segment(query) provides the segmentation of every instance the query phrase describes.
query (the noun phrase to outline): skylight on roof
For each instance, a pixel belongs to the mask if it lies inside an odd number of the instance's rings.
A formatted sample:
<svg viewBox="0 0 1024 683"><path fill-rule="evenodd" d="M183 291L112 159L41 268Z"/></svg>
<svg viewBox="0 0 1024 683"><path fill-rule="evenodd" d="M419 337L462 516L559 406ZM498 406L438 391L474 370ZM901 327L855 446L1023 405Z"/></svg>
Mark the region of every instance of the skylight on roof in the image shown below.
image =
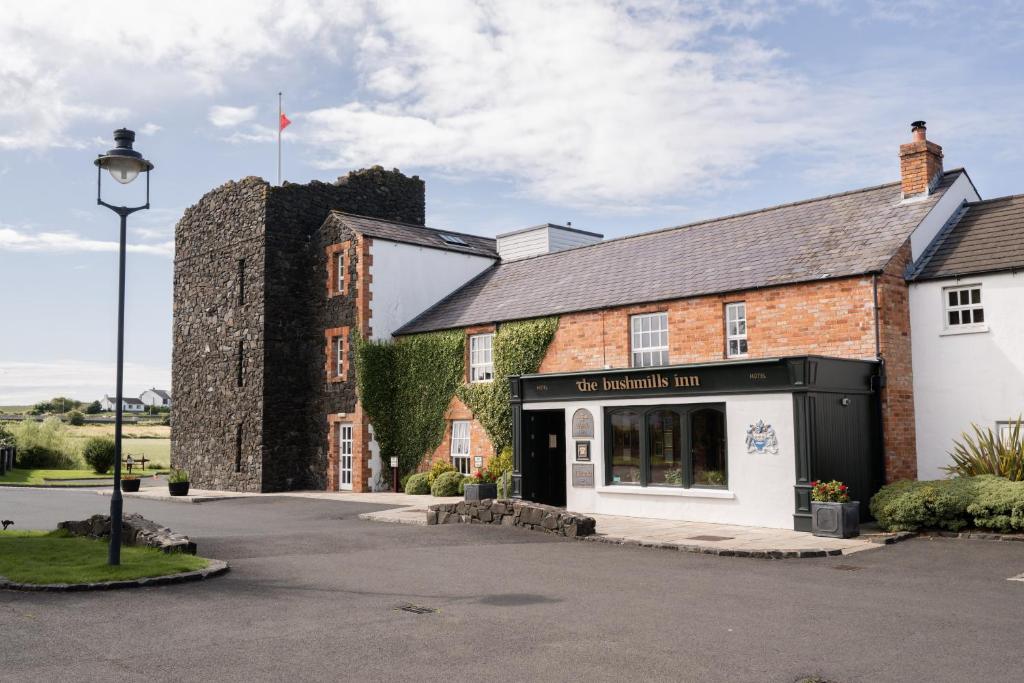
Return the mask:
<svg viewBox="0 0 1024 683"><path fill-rule="evenodd" d="M467 246L469 245L461 238L455 235L448 234L444 233L439 233L440 238L445 242L449 244Z"/></svg>

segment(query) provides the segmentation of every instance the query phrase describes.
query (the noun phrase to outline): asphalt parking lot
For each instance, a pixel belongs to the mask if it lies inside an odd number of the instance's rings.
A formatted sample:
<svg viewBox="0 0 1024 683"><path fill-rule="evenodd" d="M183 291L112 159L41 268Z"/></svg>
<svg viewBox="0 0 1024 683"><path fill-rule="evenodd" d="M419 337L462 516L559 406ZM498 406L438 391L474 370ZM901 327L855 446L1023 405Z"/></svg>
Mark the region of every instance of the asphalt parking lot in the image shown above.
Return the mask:
<svg viewBox="0 0 1024 683"><path fill-rule="evenodd" d="M1024 543L923 538L846 557L775 561L720 557L571 541L524 530L461 525L418 527L360 521L357 514L380 506L282 497L261 497L199 504L126 500L126 511L139 513L193 537L202 555L228 560L233 568L226 576L198 584L95 593L43 594L0 592L0 681L129 679L169 681L336 680L381 681L468 680L557 680L794 681L811 675L834 681L1020 681L1024 663L1021 647L1024 582L1006 580L1024 571ZM17 528L52 528L56 522L105 511L110 501L91 492L2 489L0 516L16 520ZM409 604L437 610L420 614L395 609Z"/></svg>

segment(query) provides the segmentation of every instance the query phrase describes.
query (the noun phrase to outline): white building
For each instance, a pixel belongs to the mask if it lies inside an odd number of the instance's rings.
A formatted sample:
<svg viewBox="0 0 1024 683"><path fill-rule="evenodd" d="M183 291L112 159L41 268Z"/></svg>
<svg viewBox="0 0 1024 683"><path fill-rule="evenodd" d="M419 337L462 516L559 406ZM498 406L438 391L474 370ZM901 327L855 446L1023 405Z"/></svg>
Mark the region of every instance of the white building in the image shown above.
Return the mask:
<svg viewBox="0 0 1024 683"><path fill-rule="evenodd" d="M138 398L122 397L122 409L124 412L139 413L144 412L146 405ZM104 394L104 398L100 401L101 407L104 411L114 411L116 408L116 400Z"/></svg>
<svg viewBox="0 0 1024 683"><path fill-rule="evenodd" d="M165 407L170 408L172 404L170 393L165 390L152 388L143 392L139 397L142 402L147 406Z"/></svg>
<svg viewBox="0 0 1024 683"><path fill-rule="evenodd" d="M1024 271L1024 194L963 204L917 263L909 292L911 317L918 479L935 479L947 476L942 467L951 463L949 453L960 434L971 429L971 424L1002 431L1024 412Z"/></svg>

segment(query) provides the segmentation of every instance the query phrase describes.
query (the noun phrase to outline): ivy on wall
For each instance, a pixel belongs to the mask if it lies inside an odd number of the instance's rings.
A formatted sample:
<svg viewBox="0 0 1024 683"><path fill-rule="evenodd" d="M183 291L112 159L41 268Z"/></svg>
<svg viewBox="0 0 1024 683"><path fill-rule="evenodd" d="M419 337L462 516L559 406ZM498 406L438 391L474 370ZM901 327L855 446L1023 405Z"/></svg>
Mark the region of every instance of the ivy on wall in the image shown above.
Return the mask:
<svg viewBox="0 0 1024 683"><path fill-rule="evenodd" d="M391 457L398 456L400 474L415 471L425 455L440 446L445 430L444 415L464 375L464 334L460 331L419 334L401 338L395 341L369 341L357 336L355 344L355 365L359 399L372 424L383 462L388 463Z"/></svg>
<svg viewBox="0 0 1024 683"><path fill-rule="evenodd" d="M492 348L494 367L494 380L489 383L463 384L457 388L457 394L484 428L491 440L497 454L512 446L512 420L511 416L509 376L533 373L538 370L558 327L558 317L547 317L504 324L499 326L494 336Z"/></svg>

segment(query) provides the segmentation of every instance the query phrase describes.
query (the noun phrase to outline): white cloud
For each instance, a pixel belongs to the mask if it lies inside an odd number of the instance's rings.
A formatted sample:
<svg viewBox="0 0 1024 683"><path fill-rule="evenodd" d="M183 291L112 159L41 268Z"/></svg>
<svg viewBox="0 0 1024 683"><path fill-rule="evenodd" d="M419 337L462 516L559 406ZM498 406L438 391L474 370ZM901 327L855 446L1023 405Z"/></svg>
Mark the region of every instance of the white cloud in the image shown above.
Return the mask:
<svg viewBox="0 0 1024 683"><path fill-rule="evenodd" d="M164 128L157 124L150 122L148 122L139 129L139 134L143 135L152 136Z"/></svg>
<svg viewBox="0 0 1024 683"><path fill-rule="evenodd" d="M257 116L257 106L237 107L222 105L212 106L207 117L214 126L221 127L233 127L252 120Z"/></svg>
<svg viewBox="0 0 1024 683"><path fill-rule="evenodd" d="M88 239L74 233L66 232L33 232L0 225L0 251L29 252L56 252L60 253L79 252L115 252L119 250L119 243L115 241L105 241ZM126 249L130 252L170 257L174 254L174 241L166 241L153 244L128 244Z"/></svg>
<svg viewBox="0 0 1024 683"><path fill-rule="evenodd" d="M0 405L27 405L59 395L90 401L101 398L105 394L114 394L115 369L113 364L67 359L60 359L44 363L0 361ZM168 367L156 366L125 362L125 395L137 395L149 387L170 387L170 371Z"/></svg>
<svg viewBox="0 0 1024 683"><path fill-rule="evenodd" d="M199 7L190 3L125 3L114 0L57 0L43 3L22 2L6 5L0 23L0 144L0 149L36 149L54 146L82 146L85 141L74 136L73 127L80 122L121 123L139 103L206 97L222 92L226 83L270 63L286 62L311 53L328 60L337 59L336 38L363 20L362 0L222 0Z"/></svg>

